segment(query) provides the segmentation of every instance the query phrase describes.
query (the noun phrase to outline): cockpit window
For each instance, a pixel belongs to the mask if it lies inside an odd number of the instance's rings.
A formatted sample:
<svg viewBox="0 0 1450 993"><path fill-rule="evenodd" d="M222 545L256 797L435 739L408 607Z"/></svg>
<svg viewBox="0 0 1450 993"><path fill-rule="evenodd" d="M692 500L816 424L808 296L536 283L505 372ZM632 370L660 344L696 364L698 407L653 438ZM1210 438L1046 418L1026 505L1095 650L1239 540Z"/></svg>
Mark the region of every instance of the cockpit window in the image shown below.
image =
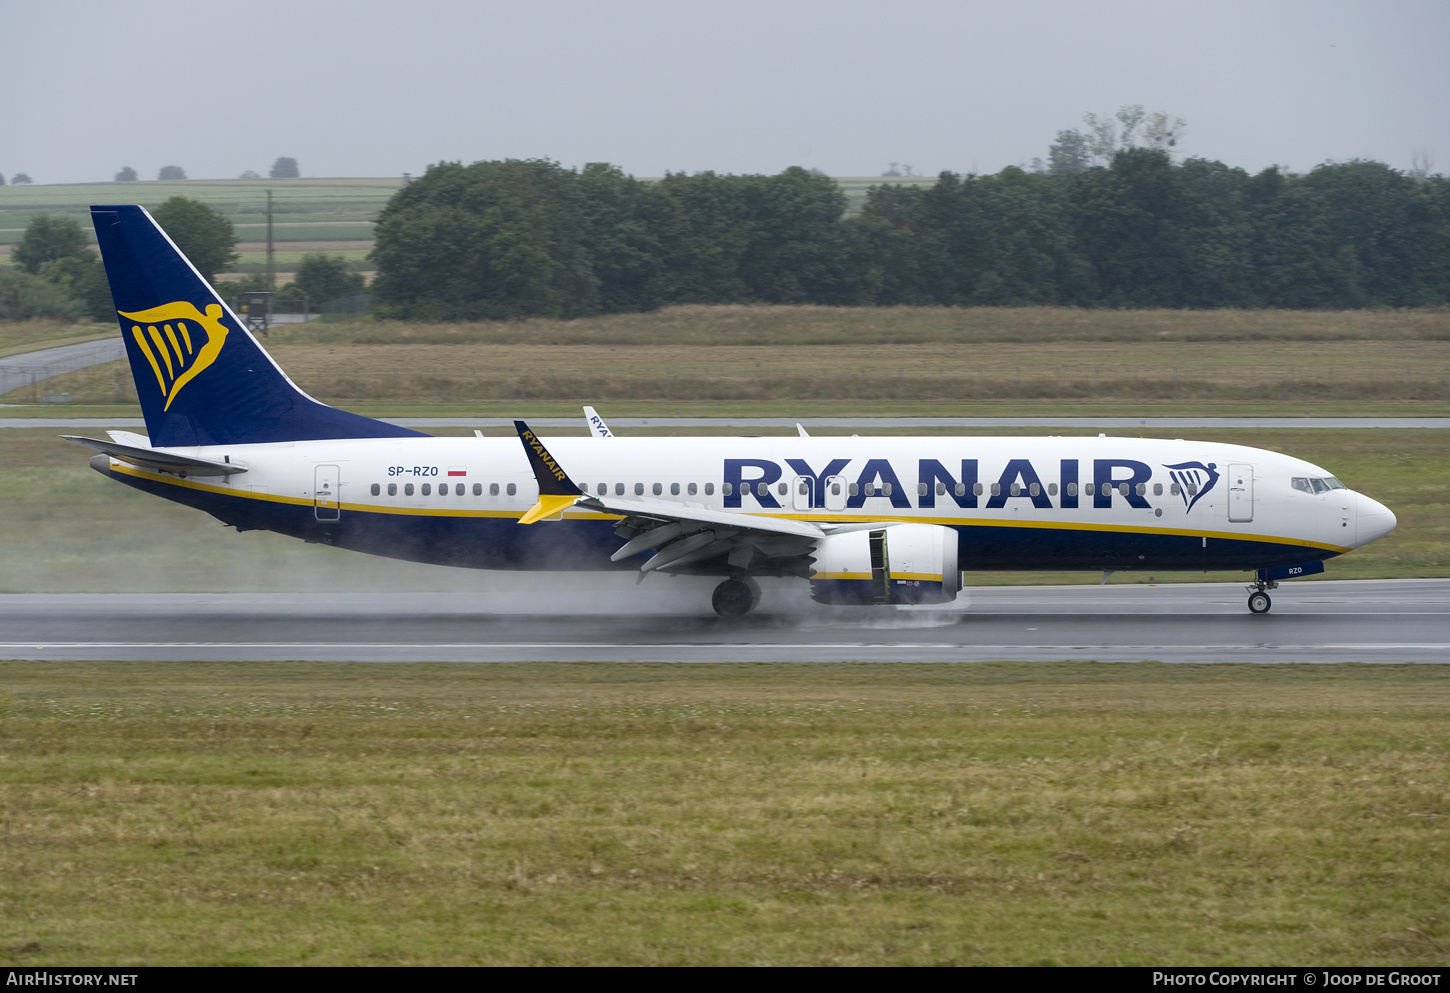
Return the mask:
<svg viewBox="0 0 1450 993"><path fill-rule="evenodd" d="M1313 493L1313 488L1309 479L1305 477L1292 477L1292 489L1308 493Z"/></svg>
<svg viewBox="0 0 1450 993"><path fill-rule="evenodd" d="M1325 481L1328 485L1329 489L1347 489L1336 477L1331 476L1326 478Z"/></svg>
<svg viewBox="0 0 1450 993"><path fill-rule="evenodd" d="M1334 489L1345 489L1344 485L1334 477L1319 478L1307 477L1292 477L1291 484L1293 489L1307 493L1316 494L1324 493Z"/></svg>
<svg viewBox="0 0 1450 993"><path fill-rule="evenodd" d="M1320 493L1327 492L1329 488L1328 484L1323 479L1315 478L1311 480L1315 493Z"/></svg>

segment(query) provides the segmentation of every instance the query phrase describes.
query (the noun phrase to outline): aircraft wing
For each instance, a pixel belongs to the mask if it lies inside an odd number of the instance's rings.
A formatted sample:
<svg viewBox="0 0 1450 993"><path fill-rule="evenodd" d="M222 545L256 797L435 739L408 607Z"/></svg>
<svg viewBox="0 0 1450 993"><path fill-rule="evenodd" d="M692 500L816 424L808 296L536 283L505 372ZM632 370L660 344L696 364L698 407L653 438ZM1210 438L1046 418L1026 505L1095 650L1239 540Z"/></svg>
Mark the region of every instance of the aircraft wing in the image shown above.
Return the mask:
<svg viewBox="0 0 1450 993"><path fill-rule="evenodd" d="M779 567L794 572L809 566L811 550L824 533L818 526L807 522L718 511L660 500L639 499L629 500L604 497L582 497L576 505L582 508L623 515L614 533L627 541L610 558L616 562L652 550L655 554L641 565L641 575L661 568L678 568L712 558L726 557L731 566L743 568L759 553L768 559L788 561Z"/></svg>
<svg viewBox="0 0 1450 993"><path fill-rule="evenodd" d="M623 516L614 532L626 542L610 558L617 562L650 550L655 553L641 565L641 576L658 569L678 568L707 560L725 558L731 568L745 569L758 555L769 561L774 570L809 576L811 551L824 532L813 523L733 513L649 498L624 499L589 495L582 491L524 422L515 420L515 425L539 487L539 502L520 519L520 524L531 524L575 507Z"/></svg>
<svg viewBox="0 0 1450 993"><path fill-rule="evenodd" d="M147 469L185 476L191 475L200 476L229 475L248 471L248 466L239 462L222 462L153 449L76 436L61 436L65 439L124 462Z"/></svg>

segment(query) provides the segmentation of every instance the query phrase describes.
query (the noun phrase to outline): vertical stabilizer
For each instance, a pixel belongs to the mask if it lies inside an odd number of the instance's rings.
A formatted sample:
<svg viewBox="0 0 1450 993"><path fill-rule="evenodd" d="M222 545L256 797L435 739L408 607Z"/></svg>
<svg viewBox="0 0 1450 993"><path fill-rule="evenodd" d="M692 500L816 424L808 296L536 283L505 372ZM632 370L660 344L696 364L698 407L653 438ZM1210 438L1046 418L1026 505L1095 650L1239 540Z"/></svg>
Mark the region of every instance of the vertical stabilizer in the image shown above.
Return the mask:
<svg viewBox="0 0 1450 993"><path fill-rule="evenodd" d="M158 447L202 446L329 439L418 436L418 432L332 408L309 397L292 383L142 206L137 205L92 206L92 217L151 444Z"/></svg>

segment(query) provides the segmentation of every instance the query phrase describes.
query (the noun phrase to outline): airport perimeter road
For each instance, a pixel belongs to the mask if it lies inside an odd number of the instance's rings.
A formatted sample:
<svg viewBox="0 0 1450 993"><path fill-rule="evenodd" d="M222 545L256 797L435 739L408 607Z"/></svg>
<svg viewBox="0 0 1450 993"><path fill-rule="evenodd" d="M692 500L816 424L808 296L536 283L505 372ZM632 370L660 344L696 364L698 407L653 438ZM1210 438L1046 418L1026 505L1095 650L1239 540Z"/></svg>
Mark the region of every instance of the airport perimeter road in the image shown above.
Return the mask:
<svg viewBox="0 0 1450 993"><path fill-rule="evenodd" d="M721 622L706 607L709 586L691 581L634 589L629 577L563 577L559 588L578 590L545 597L518 593L432 594L19 594L0 596L0 659L187 661L191 660L446 661L489 662L543 660L703 662L1061 660L1201 662L1450 662L1450 579L1289 583L1275 592L1273 612L1261 617L1247 613L1242 585L1221 583L1172 586L1000 587L971 590L956 604L922 609L842 609L810 604L797 587L769 586L760 614L736 623Z"/></svg>
<svg viewBox="0 0 1450 993"><path fill-rule="evenodd" d="M91 366L125 358L124 344L120 336L14 355L0 359L0 396L36 382Z"/></svg>

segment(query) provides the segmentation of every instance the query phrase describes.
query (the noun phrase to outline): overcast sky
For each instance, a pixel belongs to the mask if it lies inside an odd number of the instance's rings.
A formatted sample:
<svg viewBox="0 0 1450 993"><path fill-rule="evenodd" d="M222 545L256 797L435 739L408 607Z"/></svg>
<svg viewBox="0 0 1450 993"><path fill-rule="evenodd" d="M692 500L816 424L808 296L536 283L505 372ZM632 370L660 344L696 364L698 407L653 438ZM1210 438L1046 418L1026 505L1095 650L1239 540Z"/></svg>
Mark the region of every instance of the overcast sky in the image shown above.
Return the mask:
<svg viewBox="0 0 1450 993"><path fill-rule="evenodd" d="M1450 0L1042 0L1035 2L808 0L595 0L489 0L166 2L160 0L0 2L0 173L27 172L38 184L108 180L125 164L152 180L161 165L180 164L191 178L230 178L292 155L306 177L420 174L432 161L548 157L568 165L607 160L640 177L672 171L775 172L795 163L837 175L878 175L894 160L923 172L990 172L1044 155L1056 132L1131 103L1188 119L1183 152L1255 170L1277 163L1301 172L1327 160L1376 159L1406 169L1415 149L1429 149L1438 172L1450 171Z"/></svg>

